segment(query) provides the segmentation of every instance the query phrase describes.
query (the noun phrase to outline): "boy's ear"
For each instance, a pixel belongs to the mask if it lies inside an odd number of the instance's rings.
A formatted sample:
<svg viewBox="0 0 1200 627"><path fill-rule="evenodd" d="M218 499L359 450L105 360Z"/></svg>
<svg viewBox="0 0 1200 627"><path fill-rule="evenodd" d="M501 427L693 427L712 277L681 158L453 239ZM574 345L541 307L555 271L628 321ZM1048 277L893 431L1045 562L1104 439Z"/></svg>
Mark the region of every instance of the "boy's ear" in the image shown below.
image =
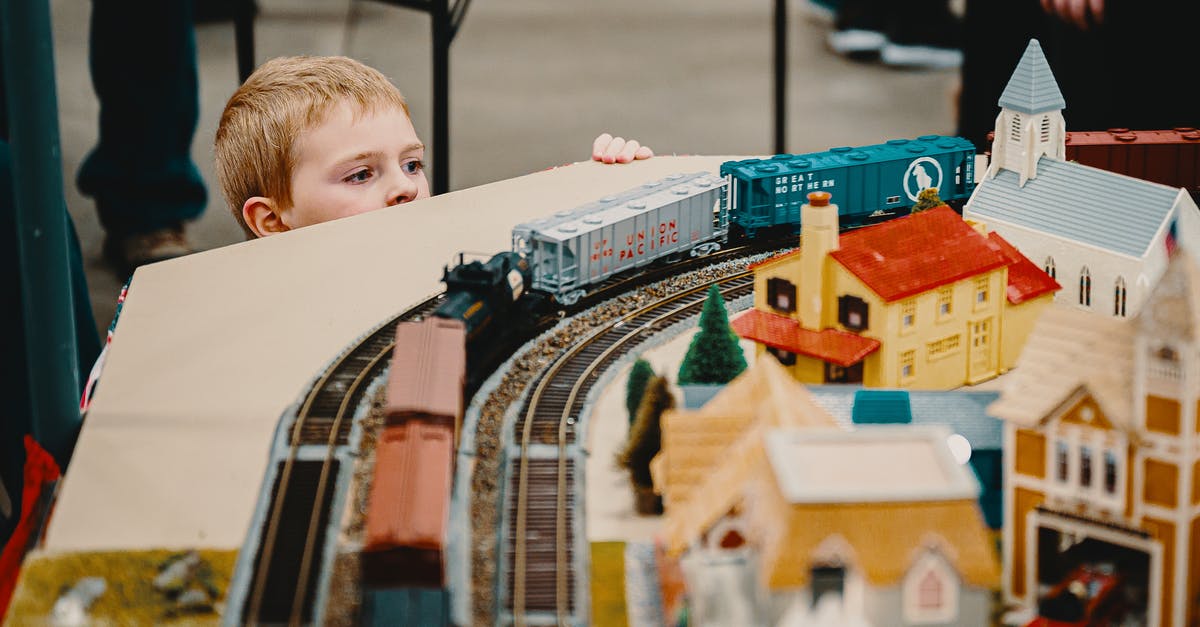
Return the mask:
<svg viewBox="0 0 1200 627"><path fill-rule="evenodd" d="M245 201L242 210L242 215L245 222L258 238L264 237L289 230L288 226L284 223L277 209L277 203L271 199L259 196L255 196Z"/></svg>

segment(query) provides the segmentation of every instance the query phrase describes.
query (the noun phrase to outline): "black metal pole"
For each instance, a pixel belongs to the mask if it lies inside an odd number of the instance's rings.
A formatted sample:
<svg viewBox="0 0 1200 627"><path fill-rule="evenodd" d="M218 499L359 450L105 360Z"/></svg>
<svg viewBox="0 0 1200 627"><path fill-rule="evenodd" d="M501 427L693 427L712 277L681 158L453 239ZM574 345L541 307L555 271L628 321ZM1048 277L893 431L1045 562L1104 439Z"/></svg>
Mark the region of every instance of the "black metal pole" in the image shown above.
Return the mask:
<svg viewBox="0 0 1200 627"><path fill-rule="evenodd" d="M235 31L235 46L240 83L244 83L256 67L254 60L255 55L254 48L254 23L257 10L256 3L252 0L243 0L237 4L234 21Z"/></svg>
<svg viewBox="0 0 1200 627"><path fill-rule="evenodd" d="M449 67L449 50L452 36L448 0L432 0L430 8L432 33L433 131L433 184L432 193L437 194L449 191Z"/></svg>
<svg viewBox="0 0 1200 627"><path fill-rule="evenodd" d="M3 47L12 159L12 174L21 276L21 302L24 314L32 432L39 443L62 462L68 458L79 422L79 369L68 251L68 231L62 180L50 10L48 0L0 0L0 43Z"/></svg>
<svg viewBox="0 0 1200 627"><path fill-rule="evenodd" d="M787 53L788 49L787 32L787 0L776 0L774 14L774 154L786 153L787 84Z"/></svg>

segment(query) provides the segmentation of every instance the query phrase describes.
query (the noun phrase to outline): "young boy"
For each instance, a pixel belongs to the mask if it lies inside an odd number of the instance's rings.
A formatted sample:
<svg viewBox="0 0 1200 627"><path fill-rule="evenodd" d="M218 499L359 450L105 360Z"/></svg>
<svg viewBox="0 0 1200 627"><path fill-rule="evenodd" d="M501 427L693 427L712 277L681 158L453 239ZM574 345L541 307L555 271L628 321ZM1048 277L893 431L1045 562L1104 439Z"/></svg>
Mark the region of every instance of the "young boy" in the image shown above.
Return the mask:
<svg viewBox="0 0 1200 627"><path fill-rule="evenodd" d="M394 85L378 71L350 58L297 56L272 59L261 65L229 99L217 129L214 144L216 173L229 208L249 238L265 236L428 197L430 193L423 162L425 148L413 128L405 99ZM593 159L607 163L625 163L654 156L651 148L603 133L593 141ZM129 284L120 293L116 314L108 331L104 347L89 376L80 407L85 412L98 381Z"/></svg>
<svg viewBox="0 0 1200 627"><path fill-rule="evenodd" d="M378 71L347 57L301 57L280 57L262 64L231 97L221 117L215 140L216 172L226 199L236 219L250 237L261 237L428 197L430 193L423 162L425 147L414 130L405 99L394 85ZM604 133L593 142L593 158L608 163L623 163L652 156L651 149Z"/></svg>

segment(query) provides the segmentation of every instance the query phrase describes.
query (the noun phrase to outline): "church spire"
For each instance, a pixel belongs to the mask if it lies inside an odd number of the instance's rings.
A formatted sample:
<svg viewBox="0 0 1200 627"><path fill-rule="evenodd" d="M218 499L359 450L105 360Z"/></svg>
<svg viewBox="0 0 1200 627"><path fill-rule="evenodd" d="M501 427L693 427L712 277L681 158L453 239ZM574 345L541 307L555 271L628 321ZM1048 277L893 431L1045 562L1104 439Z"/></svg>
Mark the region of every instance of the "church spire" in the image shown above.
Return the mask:
<svg viewBox="0 0 1200 627"><path fill-rule="evenodd" d="M1001 169L1013 170L1019 174L1021 186L1030 178L1036 178L1037 160L1044 155L1060 159L1065 159L1065 122L1061 111L1067 106L1038 41L1031 39L999 99L1001 114L997 117L992 150L992 161L987 176L993 176Z"/></svg>

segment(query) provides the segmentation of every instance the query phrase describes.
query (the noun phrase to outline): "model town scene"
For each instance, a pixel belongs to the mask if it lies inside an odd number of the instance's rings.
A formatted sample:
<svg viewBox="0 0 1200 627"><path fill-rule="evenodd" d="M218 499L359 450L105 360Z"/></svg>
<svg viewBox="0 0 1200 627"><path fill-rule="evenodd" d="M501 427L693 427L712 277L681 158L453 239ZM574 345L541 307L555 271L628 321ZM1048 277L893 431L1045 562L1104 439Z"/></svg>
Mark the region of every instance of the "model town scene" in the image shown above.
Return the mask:
<svg viewBox="0 0 1200 627"><path fill-rule="evenodd" d="M444 270L445 292L380 324L331 361L278 423L249 534L239 552L163 551L151 555L29 554L12 597L9 616L52 617L61 624L115 624L181 618L228 624L605 625L596 607L617 605L628 625L945 626L1200 625L1200 217L1196 167L1153 173L1109 152L1200 141L1196 130L1102 132L1068 133L1062 94L1038 42L1032 40L1000 97L993 142L984 154L963 138L929 135L875 145L725 162L718 171L675 174L513 227L511 250L458 258ZM646 540L589 544L588 517L599 485L631 512ZM629 432L616 451L588 445L602 418ZM150 580L137 591L115 573L141 569Z"/></svg>

